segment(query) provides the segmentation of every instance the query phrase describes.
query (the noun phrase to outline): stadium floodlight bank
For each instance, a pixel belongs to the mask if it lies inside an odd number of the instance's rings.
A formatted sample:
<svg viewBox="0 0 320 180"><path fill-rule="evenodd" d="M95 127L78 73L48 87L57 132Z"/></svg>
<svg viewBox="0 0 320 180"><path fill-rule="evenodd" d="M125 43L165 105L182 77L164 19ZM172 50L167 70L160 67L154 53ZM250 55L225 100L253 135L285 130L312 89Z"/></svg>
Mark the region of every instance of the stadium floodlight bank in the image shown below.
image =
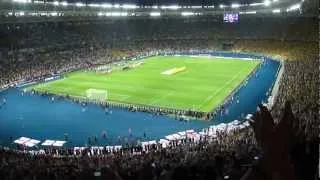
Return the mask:
<svg viewBox="0 0 320 180"><path fill-rule="evenodd" d="M13 16L18 17L35 17L39 18L44 16L49 17L86 17L90 18L97 17L101 19L102 17L106 18L145 17L151 17L170 16L175 17L180 16L184 17L199 16L214 16L222 14L229 11L239 13L243 16L256 14L265 15L273 15L281 12L282 14L286 13L288 14L292 12L301 10L304 0L296 4L292 4L289 2L283 2L280 7L278 0L265 0L262 2L243 3L221 4L216 7L212 5L200 5L196 6L180 5L154 5L154 6L130 4L120 4L98 3L83 3L79 2L73 3L65 1L48 1L18 0L14 0L11 2L0 2L3 7L13 7L5 11L0 12L4 17L9 17ZM19 5L16 8L14 4L21 4L28 8L19 8ZM69 9L65 7L74 7Z"/></svg>

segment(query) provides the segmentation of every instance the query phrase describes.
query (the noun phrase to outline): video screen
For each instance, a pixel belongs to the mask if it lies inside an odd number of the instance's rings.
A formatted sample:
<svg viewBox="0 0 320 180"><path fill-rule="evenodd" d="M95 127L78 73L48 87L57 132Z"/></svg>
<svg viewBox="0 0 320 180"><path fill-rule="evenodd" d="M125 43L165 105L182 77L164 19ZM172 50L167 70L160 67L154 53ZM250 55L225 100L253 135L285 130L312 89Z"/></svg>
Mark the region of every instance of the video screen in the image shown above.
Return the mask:
<svg viewBox="0 0 320 180"><path fill-rule="evenodd" d="M224 13L224 22L230 23L234 23L238 22L239 18L239 13L233 12L226 12L228 13Z"/></svg>

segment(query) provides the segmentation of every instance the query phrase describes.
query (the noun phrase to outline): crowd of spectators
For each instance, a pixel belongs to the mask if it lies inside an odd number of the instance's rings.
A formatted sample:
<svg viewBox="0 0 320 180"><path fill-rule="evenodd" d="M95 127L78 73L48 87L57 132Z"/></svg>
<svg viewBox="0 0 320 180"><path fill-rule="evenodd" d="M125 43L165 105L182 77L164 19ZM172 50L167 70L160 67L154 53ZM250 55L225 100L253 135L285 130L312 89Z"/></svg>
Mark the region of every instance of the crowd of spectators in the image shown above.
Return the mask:
<svg viewBox="0 0 320 180"><path fill-rule="evenodd" d="M260 53L284 59L284 74L280 82L280 88L272 114L277 125L281 124L284 114L283 107L285 102L290 100L295 118L289 117L293 122L289 128L294 129L293 139L298 139L293 143L291 152L297 174L297 179L315 178L313 154L314 156L314 142L318 142L319 128L318 110L319 106L319 80L318 43L314 40L318 35L314 23L314 19L283 19L278 20L266 19L263 24L258 19L245 21L238 24L223 24L208 20L198 21L187 20L181 21L164 19L155 21L147 20L116 22L104 24L100 22L80 23L60 23L11 24L2 25L0 29L1 44L0 87L13 83L51 74L89 67L93 65L106 63L148 52L162 50L212 49ZM139 146L128 146L120 150L112 152L104 150L92 153L87 148L75 156L71 149L48 149L45 154L32 154L5 148L0 148L0 175L1 179L138 179L240 179L251 168L259 167L259 160L263 158L265 151L257 141L252 128L247 128L230 132L219 132L215 138L207 138L197 141L186 139L171 143L168 147L164 148L159 145L152 145L144 149ZM226 50L223 44L232 44ZM273 27L278 27L277 31L269 31ZM304 24L311 28L306 28L300 24ZM295 158L301 155L306 158Z"/></svg>
<svg viewBox="0 0 320 180"><path fill-rule="evenodd" d="M172 141L165 149L160 144L148 145L144 148L140 146L128 146L116 151L108 151L105 149L93 151L89 148L77 151L77 155L74 155L74 151L70 149L52 149L48 150L43 154L34 154L17 152L7 149L0 149L0 155L2 162L0 168L0 174L7 179L71 179L69 178L86 179L93 178L95 173L102 178L121 179L175 179L182 178L205 179L222 179L225 177L229 177L233 179L238 179L243 175L247 168L246 166L252 166L252 162L259 159L261 151L256 147L252 129L243 131L237 129L230 132L219 132L215 138L206 138L199 141L194 141L191 139L184 139L177 141Z"/></svg>
<svg viewBox="0 0 320 180"><path fill-rule="evenodd" d="M297 17L267 18L243 18L238 24L225 24L217 19L208 18L176 19L136 19L104 21L74 22L52 22L22 23L0 24L0 56L1 60L0 69L1 76L0 85L7 84L23 78L32 78L35 76L41 76L58 71L67 71L74 68L79 68L86 67L95 63L104 62L118 59L124 56L128 56L142 52L147 52L162 49L178 50L185 49L223 49L223 44L234 44L236 48L243 51L255 49L260 52L274 53L279 54L290 59L297 55L291 55L301 49L292 50L303 46L307 55L311 49L301 44L302 41L306 44L312 44L317 37L318 28L316 18ZM261 40L275 40L276 42L263 43L259 44L251 42L258 39ZM291 41L296 41L292 45ZM276 46L281 46L281 48L276 48ZM289 53L292 57L287 57ZM282 44L278 42L282 40ZM288 50L280 50L285 48Z"/></svg>

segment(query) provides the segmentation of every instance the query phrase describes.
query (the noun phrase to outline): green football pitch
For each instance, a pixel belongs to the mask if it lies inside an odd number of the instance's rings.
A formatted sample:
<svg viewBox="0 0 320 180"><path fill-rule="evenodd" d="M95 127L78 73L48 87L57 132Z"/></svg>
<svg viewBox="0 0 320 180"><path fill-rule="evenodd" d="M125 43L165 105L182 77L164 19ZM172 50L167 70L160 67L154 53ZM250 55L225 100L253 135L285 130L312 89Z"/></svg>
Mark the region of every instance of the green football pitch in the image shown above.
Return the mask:
<svg viewBox="0 0 320 180"><path fill-rule="evenodd" d="M30 87L36 91L44 92L45 91L54 94L63 95L67 95L75 97L87 97L87 89L93 89L107 90L107 100L111 102L145 105L149 105L159 107L170 108L208 112L212 110L224 101L224 100L234 89L238 87L241 83L254 69L259 63L259 61L250 61L235 59L201 57L179 56L157 56L143 59L143 65L127 70L116 70L109 74L105 74L91 71L79 71L65 74L64 78L57 80L40 84Z"/></svg>

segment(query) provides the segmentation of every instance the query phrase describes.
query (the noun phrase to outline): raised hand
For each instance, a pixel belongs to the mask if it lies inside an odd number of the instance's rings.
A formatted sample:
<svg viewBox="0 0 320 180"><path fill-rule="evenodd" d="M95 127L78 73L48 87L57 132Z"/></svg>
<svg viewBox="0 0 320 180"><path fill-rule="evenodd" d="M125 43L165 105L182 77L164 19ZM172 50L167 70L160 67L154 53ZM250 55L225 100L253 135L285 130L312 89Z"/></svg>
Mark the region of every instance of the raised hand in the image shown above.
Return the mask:
<svg viewBox="0 0 320 180"><path fill-rule="evenodd" d="M295 180L296 178L293 166L290 161L289 154L292 144L294 136L293 135L293 130L292 123L295 119L292 112L290 103L286 102L285 106L284 115L279 124L275 125L274 121L271 114L265 106L259 105L259 110L255 113L253 117L253 121L251 124L253 127L257 142L263 150L264 156L262 162L264 169L268 175L268 179L272 179L276 180L285 179Z"/></svg>

